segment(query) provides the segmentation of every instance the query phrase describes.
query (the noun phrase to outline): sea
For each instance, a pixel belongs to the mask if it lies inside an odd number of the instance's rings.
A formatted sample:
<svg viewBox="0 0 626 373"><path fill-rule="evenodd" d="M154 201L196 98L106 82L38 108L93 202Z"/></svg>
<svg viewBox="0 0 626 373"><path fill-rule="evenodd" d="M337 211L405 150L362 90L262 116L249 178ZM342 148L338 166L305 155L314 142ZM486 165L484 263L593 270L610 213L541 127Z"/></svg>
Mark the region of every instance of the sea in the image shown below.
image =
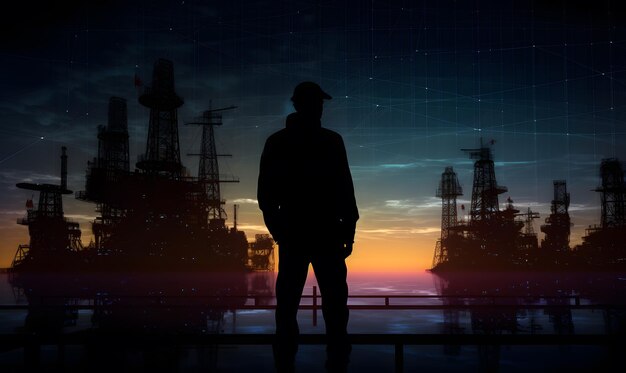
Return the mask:
<svg viewBox="0 0 626 373"><path fill-rule="evenodd" d="M350 311L349 332L355 334L497 334L562 335L601 334L624 341L620 349L613 345L524 345L518 346L430 345L404 346L403 372L549 372L565 370L572 372L625 371L626 319L626 273L468 273L436 274L425 271L397 273L349 273ZM274 332L274 288L277 275L273 272L252 273L179 273L47 274L14 276L0 272L0 334L36 333L50 335L96 329L116 333L122 338L127 333L211 334L269 334ZM51 344L42 347L35 366L35 371L116 371L237 372L274 372L271 347L267 345L150 347L113 345L96 349L79 345L58 346ZM390 345L354 345L347 372L395 372L395 348ZM296 360L296 372L324 372L325 347L320 345L300 345ZM7 346L0 350L0 372L23 371L34 365L24 348ZM301 333L311 334L325 333L321 309L306 308L299 311L298 320ZM314 275L309 273L301 306L314 304L312 294L320 294Z"/></svg>

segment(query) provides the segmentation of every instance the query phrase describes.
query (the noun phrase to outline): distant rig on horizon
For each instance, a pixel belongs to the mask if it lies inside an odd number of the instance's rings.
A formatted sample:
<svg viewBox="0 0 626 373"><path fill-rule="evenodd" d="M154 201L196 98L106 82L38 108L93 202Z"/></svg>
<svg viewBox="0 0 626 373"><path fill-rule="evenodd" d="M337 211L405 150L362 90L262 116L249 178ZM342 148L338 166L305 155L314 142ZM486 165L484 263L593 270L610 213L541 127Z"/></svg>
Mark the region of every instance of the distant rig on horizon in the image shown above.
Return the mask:
<svg viewBox="0 0 626 373"><path fill-rule="evenodd" d="M475 159L471 201L468 221L459 221L457 214L457 197L464 194L453 167L447 167L443 173L436 194L442 201L441 237L436 241L431 271L440 273L470 270L545 270L549 271L570 270L626 270L626 188L622 166L617 158L603 159L600 166L601 186L594 190L601 193L601 224L587 227L582 244L570 248L570 230L572 225L569 213L570 195L567 191L566 180L553 180L554 195L551 205L551 212L540 229L545 235L540 244L532 222L540 216L529 208L524 213L515 207L511 198L507 199L505 210L500 210L498 195L507 192L507 188L497 184L491 146L482 144L482 139L478 149L461 149Z"/></svg>

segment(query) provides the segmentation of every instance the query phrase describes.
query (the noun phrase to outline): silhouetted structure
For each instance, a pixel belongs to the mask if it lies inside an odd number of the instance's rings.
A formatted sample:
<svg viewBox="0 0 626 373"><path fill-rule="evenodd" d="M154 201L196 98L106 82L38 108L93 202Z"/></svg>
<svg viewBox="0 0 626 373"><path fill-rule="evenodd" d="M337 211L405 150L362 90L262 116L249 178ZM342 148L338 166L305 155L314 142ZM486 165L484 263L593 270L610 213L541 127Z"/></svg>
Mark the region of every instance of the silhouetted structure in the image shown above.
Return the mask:
<svg viewBox="0 0 626 373"><path fill-rule="evenodd" d="M130 168L129 153L129 139L127 119L127 107L125 98L111 97L109 101L107 126L98 126L98 156L93 161L88 163L88 174L85 188L91 193L87 195L83 192L77 192L77 199L96 202L100 214L92 224L92 229L95 241L94 245L99 255L106 255L110 247L109 240L124 217L126 211L122 202L125 191L120 186Z"/></svg>
<svg viewBox="0 0 626 373"><path fill-rule="evenodd" d="M275 267L274 241L269 234L256 234L254 242L250 243L248 259L248 267L253 270L258 271L274 271Z"/></svg>
<svg viewBox="0 0 626 373"><path fill-rule="evenodd" d="M172 271L183 270L246 270L248 262L248 243L244 232L226 226L219 184L227 180L220 178L213 126L221 124L220 117L214 112L231 108L205 111L202 118L203 134L198 178L190 177L180 160L177 110L184 102L175 92L173 63L159 58L154 65L152 84L139 96L139 102L150 110L150 117L146 150L137 163L137 169L131 172L129 162L129 143L126 100L115 97L110 98L107 125L98 127L98 155L88 166L84 191L76 193L78 199L95 203L98 215L92 226L96 242L79 255L86 264L72 269L109 271L124 270ZM59 210L54 216L61 214L60 193L68 193L63 180L61 188L45 188L44 200L52 198L54 202L44 202L40 208ZM50 239L50 233L40 240L57 250L66 246L58 239ZM29 256L23 247L18 253L20 260ZM46 232L66 232L50 226ZM39 233L31 228L37 238Z"/></svg>
<svg viewBox="0 0 626 373"><path fill-rule="evenodd" d="M152 79L152 87L146 87L144 92L139 98L139 102L144 106L150 109L150 117L147 144L145 156L137 163L137 167L149 174L158 174L176 178L181 176L183 169L180 158L177 109L185 102L175 93L173 62L164 59L160 59L155 62Z"/></svg>
<svg viewBox="0 0 626 373"><path fill-rule="evenodd" d="M564 255L570 252L569 244L571 224L569 213L570 195L567 191L566 180L554 180L554 196L551 205L551 215L545 219L545 224L541 226L541 231L546 234L541 244L542 255L547 261L557 263L567 260Z"/></svg>
<svg viewBox="0 0 626 373"><path fill-rule="evenodd" d="M436 245L435 254L433 260L433 267L448 261L451 254L448 240L455 238L449 236L457 234L457 230L450 229L457 226L457 197L463 194L461 186L458 181L457 176L452 167L447 167L442 174L439 188L437 189L436 196L442 198L442 209L441 236Z"/></svg>
<svg viewBox="0 0 626 373"><path fill-rule="evenodd" d="M491 148L482 145L481 139L481 147L477 149L461 149L469 154L471 159L475 159L474 168L474 173L470 214L470 220L473 226L477 228L488 225L493 224L498 214L499 210L498 195L506 192L507 188L502 186L498 186L496 180L493 158Z"/></svg>
<svg viewBox="0 0 626 373"><path fill-rule="evenodd" d="M448 167L442 178L441 187L442 191L442 236L441 243L436 251L433 270L440 271L459 269L501 269L528 264L529 251L537 246L536 236L531 231L527 234L521 232L525 222L516 219L521 214L513 205L513 201L509 196L505 210L500 210L498 196L508 189L497 184L491 147L482 145L477 149L462 149L475 160L469 223L451 225L456 219L456 209L452 213L453 200L455 206L455 194L460 193L460 188L454 185L459 183L448 173ZM531 211L531 217L535 215Z"/></svg>
<svg viewBox="0 0 626 373"><path fill-rule="evenodd" d="M526 212L516 214L517 217L521 217L524 225L523 232L519 233L517 245L519 253L517 259L519 263L523 263L525 265L533 265L536 260L536 254L538 250L538 239L534 229L534 220L540 217L539 213L532 211L530 207L528 207Z"/></svg>
<svg viewBox="0 0 626 373"><path fill-rule="evenodd" d="M209 225L211 229L222 229L225 225L226 214L223 208L224 202L221 198L220 184L224 182L238 182L238 180L221 178L219 168L218 157L230 157L230 154L217 154L215 142L214 126L222 125L222 117L220 112L222 111L235 109L235 106L218 109L210 109L205 111L198 121L186 124L202 125L201 153L188 155L196 155L200 157L198 176L198 182L203 185L207 195L207 205L209 220Z"/></svg>
<svg viewBox="0 0 626 373"><path fill-rule="evenodd" d="M260 208L269 231L279 245L279 270L276 285L276 341L274 352L277 371L293 372L299 332L297 313L309 266L313 267L323 297L322 306L328 339L327 354L327 366L332 371L345 371L351 349L347 334L349 313L347 305L348 292L346 258L352 251L356 223L359 217L354 194L354 189L343 139L339 134L323 127L321 123L324 99L332 98L314 82L302 82L295 87L292 100L296 112L288 115L285 128L273 134L266 140L260 163L257 195Z"/></svg>
<svg viewBox="0 0 626 373"><path fill-rule="evenodd" d="M602 185L594 190L601 193L601 225L588 227L582 244L570 250L570 231L572 225L569 214L570 197L565 180L554 180L554 195L551 205L551 214L540 228L545 235L540 249L532 221L540 215L529 208L523 213L516 209L511 198L507 198L506 209L500 210L497 196L506 191L506 187L498 186L496 181L493 158L490 148L481 144L480 149L463 149L476 161L474 165L474 178L469 223L456 222L456 209L451 210L456 203L457 181L452 178L451 168L446 168L437 195L442 197L442 228L441 239L437 241L432 271L484 269L496 270L515 269L556 270L579 270L584 269L605 270L626 268L626 187L621 163L616 158L604 159L601 164L600 173Z"/></svg>
<svg viewBox="0 0 626 373"><path fill-rule="evenodd" d="M37 208L34 207L33 201L29 199L26 204L27 212L26 217L17 220L18 224L26 225L29 229L30 241L29 245L19 245L18 249L12 263L12 268L21 268L37 270L49 270L70 268L78 263L78 253L82 248L80 240L81 233L78 223L67 220L64 216L62 195L72 194L72 191L67 189L67 160L66 147L62 147L61 162L61 180L60 185L48 184L20 183L16 184L18 188L40 192Z"/></svg>
<svg viewBox="0 0 626 373"><path fill-rule="evenodd" d="M625 201L626 187L624 183L624 175L621 163L616 158L604 159L601 164L600 171L602 186L595 190L601 193L601 228L607 228L617 227L620 228L626 226L625 205Z"/></svg>
<svg viewBox="0 0 626 373"><path fill-rule="evenodd" d="M622 166L617 158L602 159L600 168L601 186L594 190L601 193L601 226L590 226L586 231L587 235L583 239L583 243L576 250L577 254L592 267L611 268L623 268L626 264L626 229L625 202L626 188Z"/></svg>
<svg viewBox="0 0 626 373"><path fill-rule="evenodd" d="M506 187L497 185L494 164L491 148L487 146L483 146L481 141L481 147L477 149L463 149L463 151L468 152L471 158L476 160L474 164L474 175L469 225L468 230L469 238L478 245L470 248L469 259L482 266L494 267L517 260L518 252L516 242L523 224L519 221L515 221L515 217L519 210L515 209L509 196L506 210L500 211L498 196L508 191Z"/></svg>

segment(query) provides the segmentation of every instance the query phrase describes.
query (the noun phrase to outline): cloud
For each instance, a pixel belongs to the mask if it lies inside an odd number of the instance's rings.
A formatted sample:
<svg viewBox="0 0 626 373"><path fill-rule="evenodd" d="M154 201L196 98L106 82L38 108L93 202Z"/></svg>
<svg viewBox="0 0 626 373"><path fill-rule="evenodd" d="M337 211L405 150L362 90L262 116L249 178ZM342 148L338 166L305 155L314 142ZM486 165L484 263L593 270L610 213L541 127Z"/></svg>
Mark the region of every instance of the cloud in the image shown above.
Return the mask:
<svg viewBox="0 0 626 373"><path fill-rule="evenodd" d="M428 168L433 172L439 174L442 172L444 166L462 166L473 165L473 162L460 158L452 158L432 159L427 158L408 162L395 162L381 163L373 165L351 165L350 169L356 172L383 172L402 171L407 170Z"/></svg>
<svg viewBox="0 0 626 373"><path fill-rule="evenodd" d="M416 209L420 209L441 208L441 199L436 197L427 197L426 199L422 200L409 199L399 200L389 200L385 201L385 206L390 208L401 209L406 209L411 210Z"/></svg>
<svg viewBox="0 0 626 373"><path fill-rule="evenodd" d="M422 227L420 228L388 228L366 229L357 229L357 232L364 233L387 234L409 233L412 234L425 234L437 232L441 232L439 227Z"/></svg>
<svg viewBox="0 0 626 373"><path fill-rule="evenodd" d="M0 172L0 184L14 185L21 182L40 183L49 183L58 184L60 181L60 176L51 174L35 173L28 171L24 171L11 170Z"/></svg>
<svg viewBox="0 0 626 373"><path fill-rule="evenodd" d="M233 203L238 204L253 204L258 205L258 200L249 198L239 198L232 200Z"/></svg>
<svg viewBox="0 0 626 373"><path fill-rule="evenodd" d="M246 231L246 232L250 231L267 233L268 232L267 228L263 225L245 224L237 224L238 231L239 230Z"/></svg>
<svg viewBox="0 0 626 373"><path fill-rule="evenodd" d="M365 235L372 239L378 239L386 237L398 238L407 237L414 235L426 235L435 233L439 233L441 231L439 227L418 227L414 228L398 227L392 227L388 228L362 229L357 229L357 235Z"/></svg>
<svg viewBox="0 0 626 373"><path fill-rule="evenodd" d="M26 210L0 210L0 214L3 215L15 215L20 216L24 215Z"/></svg>
<svg viewBox="0 0 626 373"><path fill-rule="evenodd" d="M378 166L379 168L384 169L404 169L413 168L424 167L424 163L420 162L412 162L410 163L387 164L382 164Z"/></svg>
<svg viewBox="0 0 626 373"><path fill-rule="evenodd" d="M532 165L537 164L537 161L496 161L495 160L494 165L498 167L522 165Z"/></svg>
<svg viewBox="0 0 626 373"><path fill-rule="evenodd" d="M423 227L421 228L415 228L410 230L410 233L413 234L423 234L438 233L442 230L438 227Z"/></svg>
<svg viewBox="0 0 626 373"><path fill-rule="evenodd" d="M92 222L96 217L96 215L75 214L65 214L65 217L72 220L86 222Z"/></svg>
<svg viewBox="0 0 626 373"><path fill-rule="evenodd" d="M584 204L570 204L569 210L570 212L575 211L599 211L600 209L600 205L592 206Z"/></svg>

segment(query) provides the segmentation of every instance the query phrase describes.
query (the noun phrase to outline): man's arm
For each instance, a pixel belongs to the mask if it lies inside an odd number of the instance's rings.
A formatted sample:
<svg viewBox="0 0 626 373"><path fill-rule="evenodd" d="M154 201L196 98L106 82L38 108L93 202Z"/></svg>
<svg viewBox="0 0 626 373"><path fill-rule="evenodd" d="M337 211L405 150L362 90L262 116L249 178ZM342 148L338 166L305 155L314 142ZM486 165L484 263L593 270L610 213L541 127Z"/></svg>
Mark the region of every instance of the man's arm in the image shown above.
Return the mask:
<svg viewBox="0 0 626 373"><path fill-rule="evenodd" d="M351 254L353 245L356 227L356 223L359 219L359 215L355 197L354 188L344 143L341 137L339 136L338 152L340 156L338 160L341 184L341 188L342 194L340 200L342 205L340 211L340 215L342 230L342 239L344 243L347 256Z"/></svg>
<svg viewBox="0 0 626 373"><path fill-rule="evenodd" d="M279 202L276 193L277 187L276 167L275 146L269 138L265 144L261 157L257 190L257 198L259 206L263 213L264 221L270 233L275 241L279 243L282 238L281 230L279 222Z"/></svg>

